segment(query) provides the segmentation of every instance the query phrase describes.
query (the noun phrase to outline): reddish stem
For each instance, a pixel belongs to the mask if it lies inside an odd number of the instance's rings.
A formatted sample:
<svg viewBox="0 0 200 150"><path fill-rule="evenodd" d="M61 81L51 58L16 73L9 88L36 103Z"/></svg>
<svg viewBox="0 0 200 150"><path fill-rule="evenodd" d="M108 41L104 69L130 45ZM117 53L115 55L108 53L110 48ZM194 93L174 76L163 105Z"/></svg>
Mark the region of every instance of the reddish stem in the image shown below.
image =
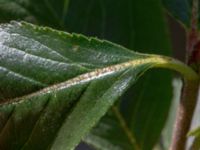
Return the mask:
<svg viewBox="0 0 200 150"><path fill-rule="evenodd" d="M183 86L180 103L178 107L178 110L173 134L172 143L170 147L170 150L184 150L186 145L187 139L187 134L190 128L191 123L194 111L197 101L198 91L199 85L199 81L185 81ZM186 63L190 66L197 72L199 72L200 52L200 43L198 29L198 0L193 0L192 14L191 19L191 26L189 31L187 35L187 48L186 59Z"/></svg>
<svg viewBox="0 0 200 150"><path fill-rule="evenodd" d="M198 89L199 85L198 81L192 81L194 82L188 81L190 82L185 81L182 91L182 95L178 110L175 124L174 133L172 140L172 144L170 148L170 150L184 150L185 148L186 143L187 139L187 134L191 124L192 118L196 104Z"/></svg>

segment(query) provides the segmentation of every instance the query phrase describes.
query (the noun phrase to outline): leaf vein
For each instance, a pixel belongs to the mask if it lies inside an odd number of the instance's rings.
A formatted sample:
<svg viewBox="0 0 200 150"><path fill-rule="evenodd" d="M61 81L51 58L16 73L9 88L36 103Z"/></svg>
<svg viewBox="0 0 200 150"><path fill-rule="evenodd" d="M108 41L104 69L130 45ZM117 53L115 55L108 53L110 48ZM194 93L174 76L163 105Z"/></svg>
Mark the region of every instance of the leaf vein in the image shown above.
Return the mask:
<svg viewBox="0 0 200 150"><path fill-rule="evenodd" d="M9 121L11 118L15 110L15 106L13 106L13 107L8 117L8 118L0 132L0 139L2 137L3 131L4 131L6 127L9 122Z"/></svg>
<svg viewBox="0 0 200 150"><path fill-rule="evenodd" d="M113 106L112 109L121 126L126 135L129 140L130 144L132 145L135 150L140 150L140 146L139 146L135 137L133 133L134 132L131 132L127 125L127 124L120 112L118 108L116 107L118 106Z"/></svg>
<svg viewBox="0 0 200 150"><path fill-rule="evenodd" d="M42 117L42 115L45 111L50 101L50 95L49 95L46 102L45 103L43 109L41 110L40 115L39 115L37 120L34 125L31 131L29 137L28 135L27 139L21 147L20 149L22 150L26 145L26 142L27 144L30 139L32 134L33 134L34 130L39 122L41 117Z"/></svg>

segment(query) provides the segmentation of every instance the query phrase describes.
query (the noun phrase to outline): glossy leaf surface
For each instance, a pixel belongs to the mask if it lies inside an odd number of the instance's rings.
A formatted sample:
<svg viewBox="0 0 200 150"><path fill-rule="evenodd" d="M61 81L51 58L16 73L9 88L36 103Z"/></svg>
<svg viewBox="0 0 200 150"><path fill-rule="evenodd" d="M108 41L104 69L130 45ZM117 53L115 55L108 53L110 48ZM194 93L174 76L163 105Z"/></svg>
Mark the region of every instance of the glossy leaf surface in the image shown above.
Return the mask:
<svg viewBox="0 0 200 150"><path fill-rule="evenodd" d="M161 5L159 1L149 0L137 0L129 1L131 0L106 1L102 0L90 1L92 0L82 1L75 0L69 2L69 11L67 11L68 1L44 0L46 1L18 0L15 1L11 0L2 0L0 3L1 20L6 21L13 19L21 19L46 25L61 29L64 29L73 32L80 32L89 35L101 37L121 44L132 49L143 52L169 55L169 50L170 48L163 19L163 15L161 9ZM136 138L139 143L145 143L145 147L149 148L153 146L157 140L159 136L166 119L171 100L171 76L165 71L160 72L156 71L152 71L146 75L139 81L135 88L129 90L124 98L128 103L122 104L124 109L124 104L126 105L125 110L122 114L128 125L135 134L136 132ZM182 2L166 0L166 7L178 14L186 10L187 6L187 1ZM180 16L184 19L189 17L189 12L184 15ZM155 121L149 121L152 116L159 118ZM148 126L152 126L155 129L147 130ZM158 85L152 84L155 82L161 83ZM132 94L134 90L136 94ZM114 132L118 133L118 129ZM162 102L160 99L162 96Z"/></svg>
<svg viewBox="0 0 200 150"><path fill-rule="evenodd" d="M81 35L71 34L46 28L39 27L32 24L12 22L14 23L1 25L0 30L1 39L0 40L0 76L1 80L0 89L1 93L0 112L0 148L5 150L32 149L53 149L60 150L65 149L69 150L74 149L87 132L91 129L108 110L113 104L147 69L154 67L161 67L176 70L185 75L188 80L194 80L197 76L191 69L179 62L170 58L153 55L145 55L130 51L125 48L106 41L102 41L92 38L87 38Z"/></svg>
<svg viewBox="0 0 200 150"><path fill-rule="evenodd" d="M90 35L104 38L111 41L121 44L131 49L146 53L152 53L170 55L171 51L165 19L162 10L162 3L158 0L119 0L115 1L111 0L108 1L104 0L84 0L86 1L78 0L72 0L69 4L66 23L67 29L72 32L82 33L86 35ZM152 70L145 74L136 84L136 85L127 91L123 98L122 104L119 105L118 108L130 131L140 146L141 144L143 149L151 149L158 140L162 129L165 123L172 97L171 75L167 71L159 70ZM116 148L118 143L127 146L127 141L123 144L122 143L127 140L127 137L114 113L106 119L101 120L103 125L98 125L90 139L89 137L85 140L94 146L93 143L100 149L99 145L106 145L106 143ZM110 130L103 128L105 123ZM119 132L123 133L120 137L116 136ZM99 143L103 142L105 144L97 144L99 139ZM111 120L112 116L113 118L114 126ZM97 140L92 142L95 136ZM114 140L111 139L116 137L119 137ZM131 144L129 139L128 144ZM156 119L149 119L151 118L158 118ZM98 132L99 130L99 138L98 136ZM103 150L106 147L102 147ZM120 148L124 146L119 146Z"/></svg>

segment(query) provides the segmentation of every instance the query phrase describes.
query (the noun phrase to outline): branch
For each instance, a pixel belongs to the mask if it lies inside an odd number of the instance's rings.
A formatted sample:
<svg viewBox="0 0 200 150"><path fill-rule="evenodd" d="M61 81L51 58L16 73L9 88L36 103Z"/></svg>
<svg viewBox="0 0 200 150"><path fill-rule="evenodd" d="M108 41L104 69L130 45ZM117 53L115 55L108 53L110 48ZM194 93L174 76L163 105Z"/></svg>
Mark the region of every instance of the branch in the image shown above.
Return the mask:
<svg viewBox="0 0 200 150"><path fill-rule="evenodd" d="M170 150L184 150L186 145L187 139L187 134L190 128L191 123L197 100L199 85L199 81L186 81L185 79L182 91L180 103L178 107L178 110L175 123L171 147L170 145ZM200 51L200 42L198 34L198 0L193 0L192 14L191 19L191 24L189 32L187 34L187 48L186 59L186 63L190 66L197 72L199 73L199 69Z"/></svg>
<svg viewBox="0 0 200 150"><path fill-rule="evenodd" d="M170 148L170 150L184 150L185 148L186 143L187 139L187 134L189 130L192 119L192 118L196 104L198 91L199 83L198 81L185 81L184 84L182 91L181 99L178 110L175 125L174 130L174 134L172 140L172 144Z"/></svg>

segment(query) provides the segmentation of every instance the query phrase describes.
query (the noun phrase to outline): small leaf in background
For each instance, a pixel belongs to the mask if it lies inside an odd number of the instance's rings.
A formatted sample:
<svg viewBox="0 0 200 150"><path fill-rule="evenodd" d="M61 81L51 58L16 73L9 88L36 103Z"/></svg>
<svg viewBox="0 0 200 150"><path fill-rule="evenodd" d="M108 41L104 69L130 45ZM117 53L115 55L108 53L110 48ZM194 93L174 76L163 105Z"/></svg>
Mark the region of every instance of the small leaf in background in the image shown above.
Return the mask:
<svg viewBox="0 0 200 150"><path fill-rule="evenodd" d="M182 24L187 28L191 27L190 26L191 19L192 13L192 0L162 0L163 2L163 4L169 13L170 14L174 17ZM200 19L200 9L199 12L198 26L200 29L200 23L199 25Z"/></svg>
<svg viewBox="0 0 200 150"><path fill-rule="evenodd" d="M169 13L174 17L178 19L181 23L187 27L189 27L190 23L191 11L191 6L192 0L162 0L164 5Z"/></svg>
<svg viewBox="0 0 200 150"><path fill-rule="evenodd" d="M188 133L188 136L200 136L200 127L199 127L195 129L194 129Z"/></svg>
<svg viewBox="0 0 200 150"><path fill-rule="evenodd" d="M188 133L188 136L194 137L194 140L190 148L192 150L199 150L200 148L200 127L197 128L193 130Z"/></svg>

